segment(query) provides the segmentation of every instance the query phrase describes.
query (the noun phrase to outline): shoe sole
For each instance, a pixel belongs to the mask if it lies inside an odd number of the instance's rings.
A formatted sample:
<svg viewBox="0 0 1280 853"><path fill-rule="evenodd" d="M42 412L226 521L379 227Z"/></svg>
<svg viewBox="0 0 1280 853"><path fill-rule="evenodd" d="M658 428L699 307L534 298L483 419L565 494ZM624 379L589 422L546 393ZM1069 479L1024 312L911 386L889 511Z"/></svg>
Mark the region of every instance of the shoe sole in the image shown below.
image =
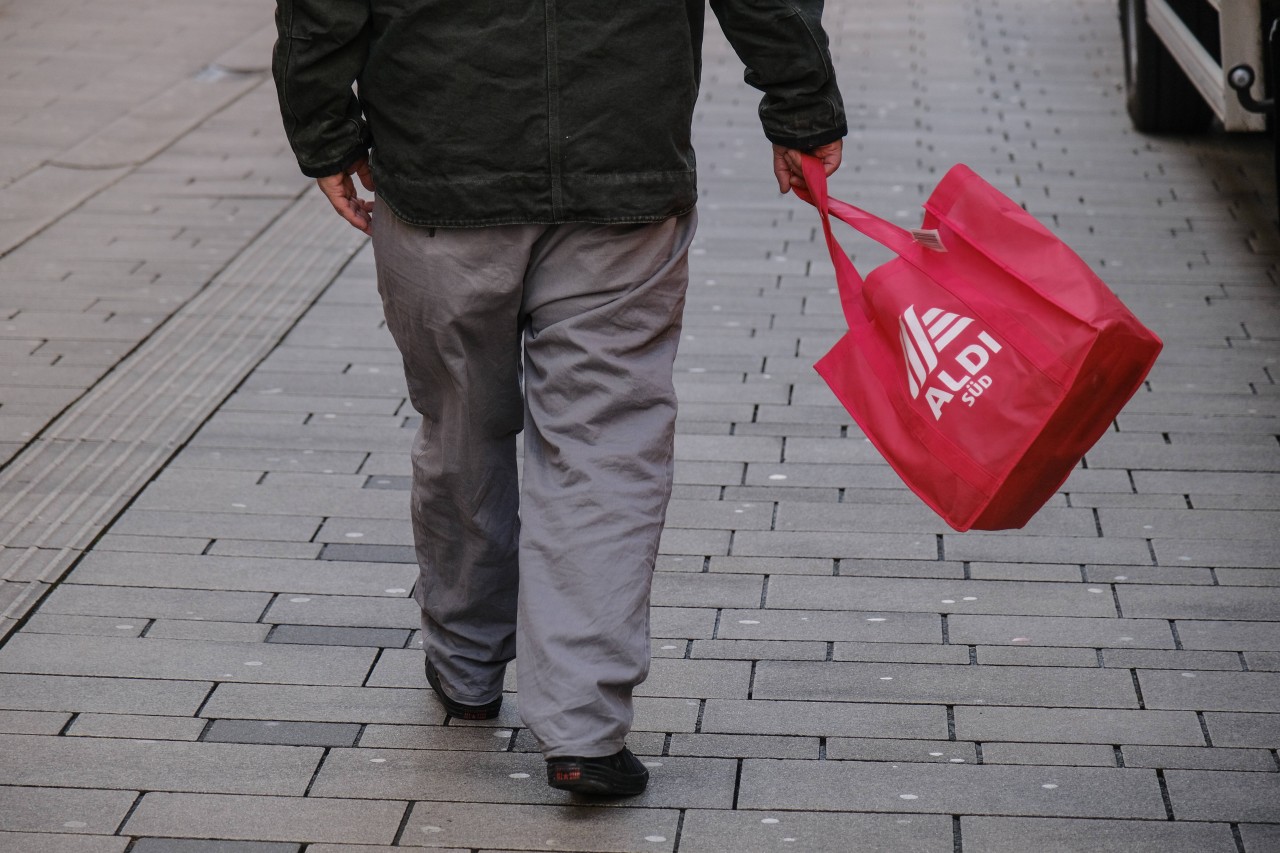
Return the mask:
<svg viewBox="0 0 1280 853"><path fill-rule="evenodd" d="M648 778L647 772L642 776L629 776L620 774L610 769L596 765L571 762L549 762L548 767L548 784L554 788L580 794L596 796L633 796L642 793L647 786Z"/></svg>

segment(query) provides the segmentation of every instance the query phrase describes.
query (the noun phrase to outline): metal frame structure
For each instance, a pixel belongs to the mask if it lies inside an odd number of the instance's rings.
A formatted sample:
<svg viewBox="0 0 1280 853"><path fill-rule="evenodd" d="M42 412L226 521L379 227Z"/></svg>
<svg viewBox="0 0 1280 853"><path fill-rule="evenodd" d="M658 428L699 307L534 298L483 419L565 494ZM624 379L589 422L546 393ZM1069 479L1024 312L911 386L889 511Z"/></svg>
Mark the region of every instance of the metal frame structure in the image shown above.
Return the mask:
<svg viewBox="0 0 1280 853"><path fill-rule="evenodd" d="M1262 9L1260 0L1204 0L1218 12L1222 63L1214 59L1166 0L1146 0L1147 20L1152 30L1160 39L1228 131L1262 131L1266 129L1265 115L1248 111L1234 94L1231 76L1233 70L1242 65L1256 71L1247 89L1256 103L1265 100L1263 67Z"/></svg>

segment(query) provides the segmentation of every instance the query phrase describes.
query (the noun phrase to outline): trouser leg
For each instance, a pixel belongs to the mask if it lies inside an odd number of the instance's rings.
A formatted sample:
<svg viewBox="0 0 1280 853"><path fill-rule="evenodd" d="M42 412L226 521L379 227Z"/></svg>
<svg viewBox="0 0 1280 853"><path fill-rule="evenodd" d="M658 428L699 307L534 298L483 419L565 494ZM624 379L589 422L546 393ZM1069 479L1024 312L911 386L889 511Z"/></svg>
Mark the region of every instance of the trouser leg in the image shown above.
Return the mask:
<svg viewBox="0 0 1280 853"><path fill-rule="evenodd" d="M377 275L388 327L402 355L411 403L423 418L412 449L413 476L411 512L420 576L413 595L421 606L425 651L455 700L479 705L500 695L505 665L514 655L518 565L518 491L515 442L524 417L518 373L520 362L519 321L522 283L530 239L539 230L521 226L485 229L427 229L406 225L380 205L373 234Z"/></svg>
<svg viewBox="0 0 1280 853"><path fill-rule="evenodd" d="M646 677L649 664L649 596L653 568L672 483L675 400L672 377L687 279L687 252L695 226L694 214L650 225L618 227L567 225L550 229L534 246L525 288L525 431L517 662L521 714L547 756L612 754L620 749L632 723L632 689Z"/></svg>

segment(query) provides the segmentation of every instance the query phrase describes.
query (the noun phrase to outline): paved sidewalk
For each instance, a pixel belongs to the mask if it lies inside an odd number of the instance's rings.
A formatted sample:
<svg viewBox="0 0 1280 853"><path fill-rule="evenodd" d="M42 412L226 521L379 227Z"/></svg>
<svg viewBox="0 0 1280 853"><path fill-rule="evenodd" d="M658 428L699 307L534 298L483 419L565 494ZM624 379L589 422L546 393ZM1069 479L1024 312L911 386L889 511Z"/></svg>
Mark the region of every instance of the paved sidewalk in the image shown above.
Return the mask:
<svg viewBox="0 0 1280 853"><path fill-rule="evenodd" d="M367 853L425 846L453 851L1014 853L1018 851L1261 853L1280 850L1280 399L1280 283L1269 140L1238 137L1159 139L1134 135L1125 119L1113 0L830 0L827 16L853 128L834 194L914 225L927 192L950 164L965 161L1063 235L1167 343L1149 382L1047 508L1023 532L955 534L923 508L878 458L810 368L842 331L837 296L811 208L777 193L740 63L712 31L697 124L703 204L681 355L677 484L655 583L653 674L640 690L632 747L654 769L646 795L599 808L551 790L519 716L515 683L495 724L449 720L422 681L407 513L407 450L416 423L380 313L367 244L323 208L291 165L262 66L249 62L271 20L269 1L104 3L142 11L148 39L103 12L94 52L119 69L200 8L199 36L157 64L155 88L121 109L138 111L173 87L232 86L168 126L169 141L129 162L99 162L112 180L64 195L38 230L0 224L2 289L0 427L8 461L0 480L0 853ZM0 67L12 74L41 31L94 32L77 2L0 4ZM69 128L56 144L0 133L14 187L85 141ZM845 231L846 245L866 270L886 253ZM5 85L0 104L26 99L22 85ZM75 92L74 79L23 114ZM43 66L59 67L59 41L51 37Z"/></svg>

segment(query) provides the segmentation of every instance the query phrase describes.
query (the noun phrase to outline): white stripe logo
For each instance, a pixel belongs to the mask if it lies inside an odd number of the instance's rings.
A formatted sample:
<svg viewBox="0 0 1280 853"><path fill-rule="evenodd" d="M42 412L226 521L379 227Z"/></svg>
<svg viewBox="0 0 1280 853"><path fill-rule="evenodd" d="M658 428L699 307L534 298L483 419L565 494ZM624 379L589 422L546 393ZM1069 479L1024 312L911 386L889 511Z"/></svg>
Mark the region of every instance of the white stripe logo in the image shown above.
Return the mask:
<svg viewBox="0 0 1280 853"><path fill-rule="evenodd" d="M940 418L942 406L963 389L987 364L991 355L1001 351L1001 345L985 331L979 332L978 339L981 343L968 346L955 356L956 363L964 369L963 378L957 380L946 370L939 370L940 356L974 320L934 307L919 316L913 304L900 317L900 336L909 388L913 398L918 398L923 390L936 419ZM991 383L990 377L981 377L977 389L971 388L965 399L970 405ZM937 387L927 387L934 372L952 393Z"/></svg>

